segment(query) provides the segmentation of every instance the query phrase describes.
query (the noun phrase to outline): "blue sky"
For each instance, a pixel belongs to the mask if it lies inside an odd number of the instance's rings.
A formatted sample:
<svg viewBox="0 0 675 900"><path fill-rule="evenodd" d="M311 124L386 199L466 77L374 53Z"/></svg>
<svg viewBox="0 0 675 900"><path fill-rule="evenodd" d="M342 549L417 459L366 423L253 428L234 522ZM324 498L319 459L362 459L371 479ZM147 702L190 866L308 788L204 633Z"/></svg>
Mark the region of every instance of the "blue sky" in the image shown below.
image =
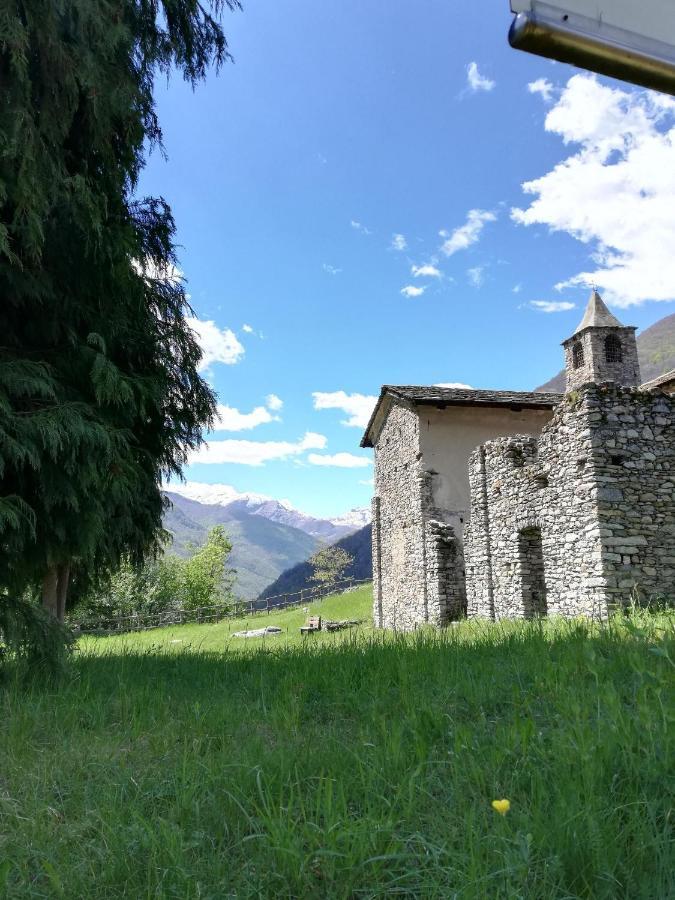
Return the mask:
<svg viewBox="0 0 675 900"><path fill-rule="evenodd" d="M382 383L463 383L476 387L530 389L553 375L561 365L560 341L574 331L593 279L620 319L643 328L675 310L675 150L675 105L668 100L509 49L506 37L511 17L507 0L479 4L441 0L286 0L245 2L244 12L224 16L225 29L235 60L193 91L177 78L158 86L158 104L168 159L151 155L139 191L167 198L176 217L181 263L209 364L204 371L223 405L220 427L184 474L190 479L283 497L312 514L331 515L370 502L371 454L358 448L364 417Z"/></svg>

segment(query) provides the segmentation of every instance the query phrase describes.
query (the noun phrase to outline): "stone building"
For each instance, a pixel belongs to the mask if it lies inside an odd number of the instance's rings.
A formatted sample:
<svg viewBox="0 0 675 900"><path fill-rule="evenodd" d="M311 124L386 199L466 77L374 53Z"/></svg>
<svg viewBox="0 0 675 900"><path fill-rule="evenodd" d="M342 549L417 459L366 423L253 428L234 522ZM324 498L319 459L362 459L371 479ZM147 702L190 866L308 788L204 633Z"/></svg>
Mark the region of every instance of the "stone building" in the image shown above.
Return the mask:
<svg viewBox="0 0 675 900"><path fill-rule="evenodd" d="M441 625L462 614L501 617L556 613L605 615L609 604L628 601L635 593L665 596L675 594L675 441L673 418L672 376L638 388L640 380L634 329L621 325L594 291L579 329L565 343L567 395L384 386L361 445L375 449L375 484L373 516L374 620L381 627L410 628L425 622Z"/></svg>

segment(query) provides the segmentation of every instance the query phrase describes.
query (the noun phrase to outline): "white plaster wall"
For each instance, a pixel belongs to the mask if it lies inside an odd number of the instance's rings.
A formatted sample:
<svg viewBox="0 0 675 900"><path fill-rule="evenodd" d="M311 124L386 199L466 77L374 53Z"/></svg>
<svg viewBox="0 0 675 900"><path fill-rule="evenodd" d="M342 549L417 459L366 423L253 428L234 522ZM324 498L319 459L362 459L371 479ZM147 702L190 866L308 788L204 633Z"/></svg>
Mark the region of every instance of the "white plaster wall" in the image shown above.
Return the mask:
<svg viewBox="0 0 675 900"><path fill-rule="evenodd" d="M470 455L478 446L496 437L528 434L538 436L545 424L552 419L553 410L527 409L513 411L507 408L449 407L442 409L418 406L420 448L422 455L419 466L428 472L433 472L432 481L433 504L442 514L445 521L453 525L461 540L462 526L467 521L470 504L468 465Z"/></svg>

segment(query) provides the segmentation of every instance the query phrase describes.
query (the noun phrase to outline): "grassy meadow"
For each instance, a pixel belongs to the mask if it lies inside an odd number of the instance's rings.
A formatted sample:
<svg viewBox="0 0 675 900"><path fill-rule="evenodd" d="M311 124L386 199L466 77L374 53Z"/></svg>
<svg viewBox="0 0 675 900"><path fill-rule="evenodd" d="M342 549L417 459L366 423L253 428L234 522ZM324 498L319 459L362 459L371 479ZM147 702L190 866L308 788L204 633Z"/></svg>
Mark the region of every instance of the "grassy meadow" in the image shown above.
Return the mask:
<svg viewBox="0 0 675 900"><path fill-rule="evenodd" d="M9 680L0 690L0 896L10 898L363 898L392 896L434 898L666 898L674 895L668 792L672 756L673 614L640 614L598 627L585 622L463 623L441 632L421 631L405 636L376 634L366 624L357 631L300 638L298 629L307 614L295 610L236 623L184 626L126 636L83 639L74 658L72 677L59 687L31 687ZM369 607L368 589L318 603L312 610L330 618L366 618ZM234 639L231 631L270 623L289 629L276 638ZM511 803L506 816L494 811L490 803L506 797Z"/></svg>

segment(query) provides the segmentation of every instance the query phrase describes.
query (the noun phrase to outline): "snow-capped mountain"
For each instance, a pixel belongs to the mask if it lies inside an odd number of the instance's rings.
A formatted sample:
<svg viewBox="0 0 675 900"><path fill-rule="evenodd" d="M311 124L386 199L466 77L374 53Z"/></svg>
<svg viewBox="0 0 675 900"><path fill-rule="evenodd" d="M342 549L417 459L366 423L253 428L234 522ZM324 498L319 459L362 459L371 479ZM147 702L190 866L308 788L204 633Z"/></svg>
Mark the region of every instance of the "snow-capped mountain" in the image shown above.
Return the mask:
<svg viewBox="0 0 675 900"><path fill-rule="evenodd" d="M358 530L370 521L370 511L366 509L353 509L341 516L334 518L320 518L306 514L296 508L286 499L278 500L263 494L239 492L230 485L220 484L208 484L197 482L187 482L167 485L165 489L205 505L223 507L233 512L244 512L265 517L269 520L294 527L324 542L331 543Z"/></svg>
<svg viewBox="0 0 675 900"><path fill-rule="evenodd" d="M243 502L252 507L274 500L269 496L250 492L246 493L238 492L234 487L224 484L211 484L189 481L185 483L173 483L165 486L166 489L206 505L226 506L234 502ZM293 508L288 500L275 501L289 509Z"/></svg>

